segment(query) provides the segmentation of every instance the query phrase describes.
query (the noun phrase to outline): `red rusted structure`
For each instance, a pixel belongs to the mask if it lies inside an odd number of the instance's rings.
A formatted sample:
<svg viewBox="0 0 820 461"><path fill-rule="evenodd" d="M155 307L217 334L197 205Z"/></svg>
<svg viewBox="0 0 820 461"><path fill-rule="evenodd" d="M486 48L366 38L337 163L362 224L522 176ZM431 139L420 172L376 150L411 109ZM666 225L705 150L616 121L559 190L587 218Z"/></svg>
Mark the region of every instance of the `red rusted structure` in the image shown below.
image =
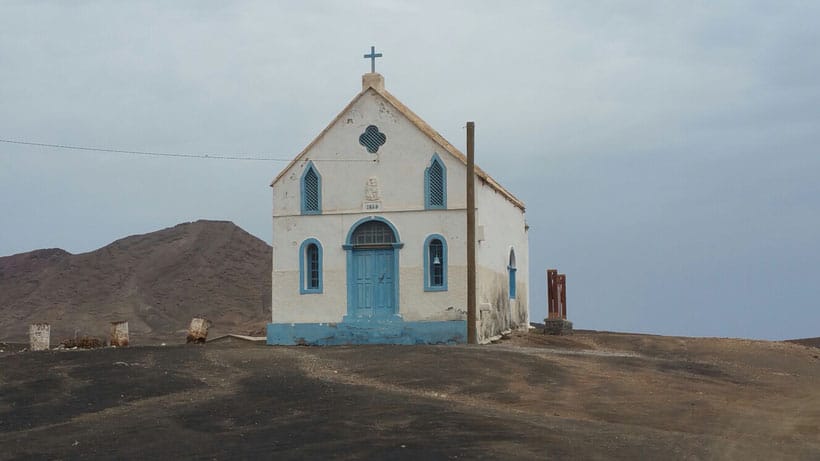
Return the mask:
<svg viewBox="0 0 820 461"><path fill-rule="evenodd" d="M573 327L571 322L567 320L566 295L566 274L560 274L554 269L547 269L547 301L548 315L545 321L545 334L558 335L565 335L572 334Z"/></svg>
<svg viewBox="0 0 820 461"><path fill-rule="evenodd" d="M557 306L556 289L555 281L558 271L554 269L547 269L547 290L548 298L547 302L548 312L548 318L551 319L556 318L560 318L560 314L558 314Z"/></svg>
<svg viewBox="0 0 820 461"><path fill-rule="evenodd" d="M563 319L567 319L566 304L566 274L558 274L556 278L556 283L558 286L558 294L557 292L558 304L560 305L560 309L556 308L556 314L561 313L559 318Z"/></svg>
<svg viewBox="0 0 820 461"><path fill-rule="evenodd" d="M547 270L548 314L548 319L567 319L566 304L566 274L558 274L558 270L550 269Z"/></svg>

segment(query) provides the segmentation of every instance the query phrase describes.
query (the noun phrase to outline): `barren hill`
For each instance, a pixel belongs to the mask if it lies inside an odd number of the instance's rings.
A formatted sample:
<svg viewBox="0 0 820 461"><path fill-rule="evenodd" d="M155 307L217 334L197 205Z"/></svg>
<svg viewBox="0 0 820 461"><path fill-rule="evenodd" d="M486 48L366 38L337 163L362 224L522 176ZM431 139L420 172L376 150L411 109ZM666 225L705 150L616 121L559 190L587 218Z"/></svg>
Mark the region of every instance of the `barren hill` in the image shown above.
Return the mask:
<svg viewBox="0 0 820 461"><path fill-rule="evenodd" d="M74 255L60 249L45 249L0 258L0 339L21 340L26 338L28 323L47 322L52 325L52 342L75 334L106 335L111 321L128 320L133 343L142 344L178 337L195 315L202 315L214 322L213 331L246 333L262 328L269 317L270 301L271 248L263 241L249 234L231 222L215 221L196 221L150 233L123 238L92 252Z"/></svg>

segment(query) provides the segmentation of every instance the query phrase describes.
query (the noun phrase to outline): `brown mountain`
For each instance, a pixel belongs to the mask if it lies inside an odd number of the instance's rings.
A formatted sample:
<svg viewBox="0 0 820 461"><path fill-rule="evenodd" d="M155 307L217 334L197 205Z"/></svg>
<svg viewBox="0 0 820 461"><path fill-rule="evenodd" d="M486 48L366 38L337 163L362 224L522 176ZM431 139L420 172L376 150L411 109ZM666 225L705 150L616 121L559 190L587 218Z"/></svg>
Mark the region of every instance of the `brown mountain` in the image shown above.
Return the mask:
<svg viewBox="0 0 820 461"><path fill-rule="evenodd" d="M46 322L52 325L52 343L76 335L107 336L112 321L128 320L132 344L142 344L168 340L183 340L192 316L204 316L213 322L212 333L231 332L245 334L262 329L270 317L271 246L230 222L201 220L146 234L123 238L95 251L75 255L60 249L44 249L0 258L0 340L26 340L29 323Z"/></svg>

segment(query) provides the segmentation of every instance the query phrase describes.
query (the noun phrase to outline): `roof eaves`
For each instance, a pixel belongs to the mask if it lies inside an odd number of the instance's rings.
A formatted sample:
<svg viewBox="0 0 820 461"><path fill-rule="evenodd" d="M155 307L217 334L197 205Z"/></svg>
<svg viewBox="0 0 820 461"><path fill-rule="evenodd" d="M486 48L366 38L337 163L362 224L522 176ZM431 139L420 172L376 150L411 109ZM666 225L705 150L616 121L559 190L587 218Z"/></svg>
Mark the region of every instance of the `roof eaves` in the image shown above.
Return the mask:
<svg viewBox="0 0 820 461"><path fill-rule="evenodd" d="M466 165L467 157L427 123L394 96L386 90L368 86L355 96L323 130L277 175L270 185L272 187L295 165L299 162L330 129L367 91L371 89L390 103L421 131L453 156ZM520 209L525 212L525 204L479 167L476 165L476 175L491 187Z"/></svg>
<svg viewBox="0 0 820 461"><path fill-rule="evenodd" d="M440 134L410 109L402 103L394 96L386 90L381 90L373 88L376 93L383 97L389 102L415 125L419 129L445 150L460 161L465 165L467 164L467 157ZM476 175L512 203L523 211L525 210L525 206L523 202L502 186L494 179L482 169L476 166Z"/></svg>
<svg viewBox="0 0 820 461"><path fill-rule="evenodd" d="M273 180L270 185L272 188L286 173L288 171L302 159L325 134L329 131L331 127L335 125L337 121L341 119L344 114L372 87L369 87L364 89L353 98L339 113L292 161L284 168L280 172Z"/></svg>

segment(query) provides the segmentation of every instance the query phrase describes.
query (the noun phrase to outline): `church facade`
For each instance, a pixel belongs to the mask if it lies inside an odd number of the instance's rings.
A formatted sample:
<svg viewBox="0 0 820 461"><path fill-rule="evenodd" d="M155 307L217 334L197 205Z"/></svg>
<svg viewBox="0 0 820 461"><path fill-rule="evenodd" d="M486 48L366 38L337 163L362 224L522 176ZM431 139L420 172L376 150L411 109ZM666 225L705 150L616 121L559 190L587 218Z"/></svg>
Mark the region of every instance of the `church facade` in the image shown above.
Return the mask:
<svg viewBox="0 0 820 461"><path fill-rule="evenodd" d="M361 93L273 180L273 237L272 320L267 329L268 344L312 344L319 345L383 343L395 344L464 343L467 337L467 268L466 157L385 89L382 75L373 72L363 75ZM528 328L528 234L523 203L480 169L476 168L475 195L476 210L477 336L483 343L506 330Z"/></svg>

